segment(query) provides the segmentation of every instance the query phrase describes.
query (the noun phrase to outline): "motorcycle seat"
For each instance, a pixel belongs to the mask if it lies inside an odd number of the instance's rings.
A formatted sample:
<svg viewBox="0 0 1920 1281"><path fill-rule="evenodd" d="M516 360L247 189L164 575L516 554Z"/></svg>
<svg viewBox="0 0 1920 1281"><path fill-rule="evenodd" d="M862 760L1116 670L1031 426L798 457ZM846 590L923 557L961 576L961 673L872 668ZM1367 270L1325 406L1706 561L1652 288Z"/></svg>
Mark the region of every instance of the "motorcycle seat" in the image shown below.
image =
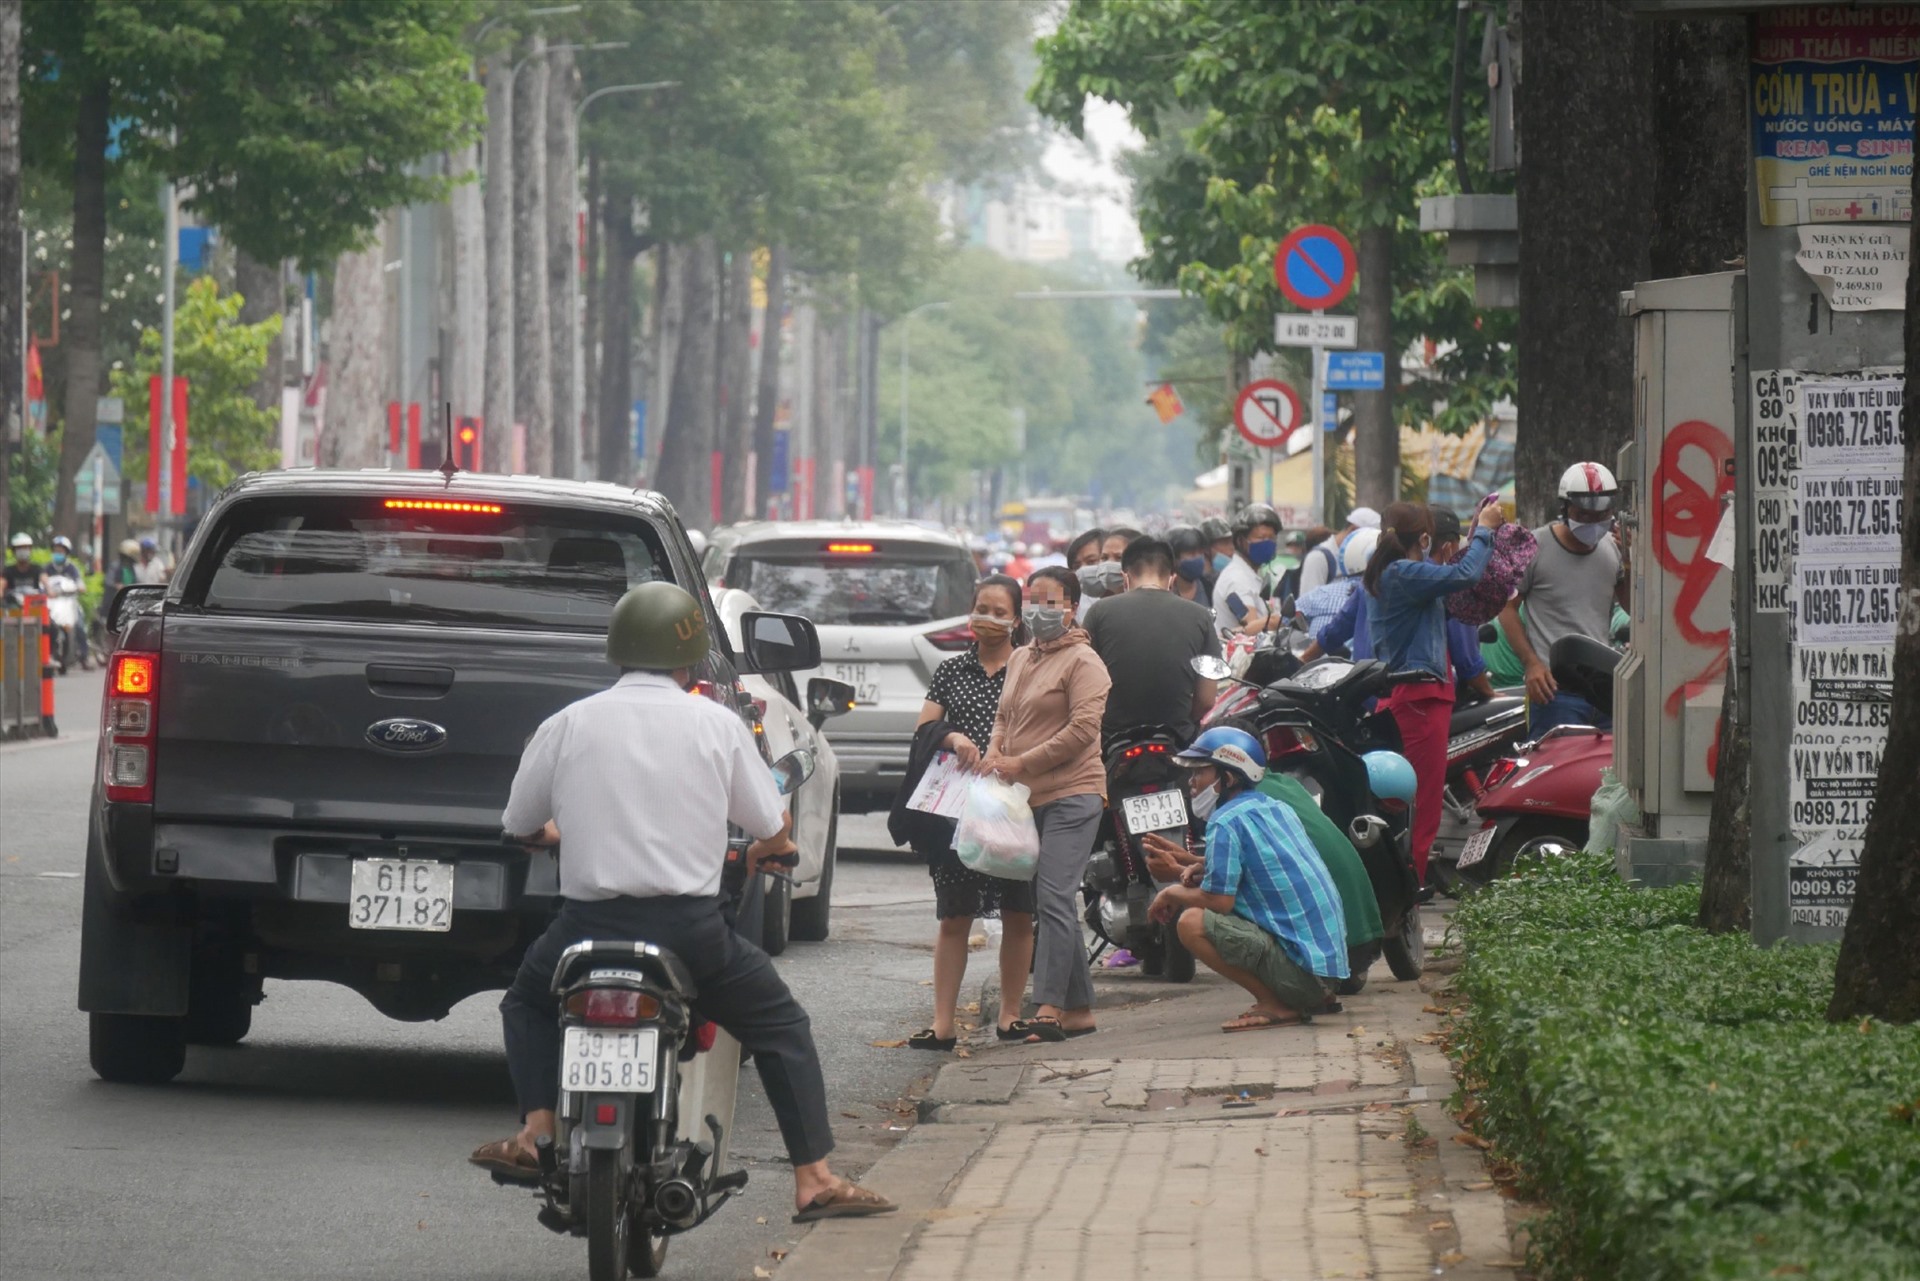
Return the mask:
<svg viewBox="0 0 1920 1281"><path fill-rule="evenodd" d="M1455 736L1481 728L1498 717L1525 707L1525 695L1513 696L1502 696L1470 703L1457 703L1450 722L1450 733Z"/></svg>
<svg viewBox="0 0 1920 1281"><path fill-rule="evenodd" d="M1554 642L1549 655L1549 666L1555 681L1561 688L1584 699L1604 714L1611 715L1613 696L1613 673L1622 658L1621 653L1602 641L1579 635L1568 635Z"/></svg>
<svg viewBox="0 0 1920 1281"><path fill-rule="evenodd" d="M644 942L605 940L589 940L567 947L556 966L550 990L557 996L596 968L634 969L683 1000L692 1000L698 990L690 971L682 960L670 950Z"/></svg>

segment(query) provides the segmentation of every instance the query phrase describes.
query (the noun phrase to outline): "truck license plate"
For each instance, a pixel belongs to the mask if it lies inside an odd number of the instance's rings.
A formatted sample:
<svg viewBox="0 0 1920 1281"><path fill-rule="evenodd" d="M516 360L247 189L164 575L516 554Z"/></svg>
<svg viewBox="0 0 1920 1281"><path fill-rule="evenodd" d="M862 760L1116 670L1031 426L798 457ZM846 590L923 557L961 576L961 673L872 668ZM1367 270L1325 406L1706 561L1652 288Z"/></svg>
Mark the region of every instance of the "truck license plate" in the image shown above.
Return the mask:
<svg viewBox="0 0 1920 1281"><path fill-rule="evenodd" d="M1497 831L1497 826L1487 826L1467 839L1457 862L1457 867L1463 869L1480 863L1487 856Z"/></svg>
<svg viewBox="0 0 1920 1281"><path fill-rule="evenodd" d="M1175 787L1157 792L1127 797L1122 800L1122 813L1128 832L1136 835L1188 826L1188 814L1183 793Z"/></svg>
<svg viewBox="0 0 1920 1281"><path fill-rule="evenodd" d="M833 678L854 686L856 703L860 705L876 705L880 700L880 681L878 664L870 663L835 663L833 667Z"/></svg>
<svg viewBox="0 0 1920 1281"><path fill-rule="evenodd" d="M351 928L445 932L450 930L455 866L450 863L408 859L358 858L353 861L348 911Z"/></svg>
<svg viewBox="0 0 1920 1281"><path fill-rule="evenodd" d="M655 1073L658 1054L658 1028L648 1027L628 1030L568 1026L565 1031L561 1068L563 1089L574 1092L613 1092L652 1093L655 1088Z"/></svg>

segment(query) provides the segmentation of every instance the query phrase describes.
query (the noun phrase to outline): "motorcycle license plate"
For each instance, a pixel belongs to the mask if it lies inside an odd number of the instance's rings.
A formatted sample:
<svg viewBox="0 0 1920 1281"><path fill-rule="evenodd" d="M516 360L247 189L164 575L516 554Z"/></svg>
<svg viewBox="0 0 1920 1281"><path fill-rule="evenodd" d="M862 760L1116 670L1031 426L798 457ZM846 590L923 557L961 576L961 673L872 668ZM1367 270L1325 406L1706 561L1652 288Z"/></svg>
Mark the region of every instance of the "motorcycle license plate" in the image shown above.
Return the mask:
<svg viewBox="0 0 1920 1281"><path fill-rule="evenodd" d="M455 866L450 863L412 859L356 858L352 864L348 911L350 928L445 932L450 930Z"/></svg>
<svg viewBox="0 0 1920 1281"><path fill-rule="evenodd" d="M1147 794L1127 797L1122 800L1122 815L1129 833L1136 835L1188 826L1188 814L1183 793L1175 788Z"/></svg>
<svg viewBox="0 0 1920 1281"><path fill-rule="evenodd" d="M571 1092L611 1092L652 1093L655 1089L659 1033L657 1028L615 1029L568 1026L565 1031L561 1068L562 1087Z"/></svg>
<svg viewBox="0 0 1920 1281"><path fill-rule="evenodd" d="M1456 866L1463 869L1477 864L1484 860L1490 849L1497 831L1497 827L1489 826L1472 835L1465 843Z"/></svg>

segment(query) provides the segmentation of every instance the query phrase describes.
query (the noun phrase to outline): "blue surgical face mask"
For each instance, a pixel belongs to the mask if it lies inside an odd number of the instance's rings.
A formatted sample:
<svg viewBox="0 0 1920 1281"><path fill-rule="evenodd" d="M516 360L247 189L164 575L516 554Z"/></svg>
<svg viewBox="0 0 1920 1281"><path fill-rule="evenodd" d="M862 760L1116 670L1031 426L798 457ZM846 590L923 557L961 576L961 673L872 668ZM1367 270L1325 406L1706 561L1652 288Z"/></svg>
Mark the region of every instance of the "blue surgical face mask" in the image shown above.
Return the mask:
<svg viewBox="0 0 1920 1281"><path fill-rule="evenodd" d="M57 565L64 564L67 558L66 552L59 550L55 550L51 555L52 563Z"/></svg>
<svg viewBox="0 0 1920 1281"><path fill-rule="evenodd" d="M1181 559L1176 566L1176 570L1179 576L1191 582L1196 582L1202 579L1206 572L1208 562L1205 557L1197 555Z"/></svg>
<svg viewBox="0 0 1920 1281"><path fill-rule="evenodd" d="M1225 570L1231 562L1231 556L1225 553L1215 552L1212 557L1212 564L1213 570L1217 574Z"/></svg>
<svg viewBox="0 0 1920 1281"><path fill-rule="evenodd" d="M1251 541L1247 550L1247 560L1256 568L1262 567L1274 559L1278 548L1277 541L1271 538Z"/></svg>

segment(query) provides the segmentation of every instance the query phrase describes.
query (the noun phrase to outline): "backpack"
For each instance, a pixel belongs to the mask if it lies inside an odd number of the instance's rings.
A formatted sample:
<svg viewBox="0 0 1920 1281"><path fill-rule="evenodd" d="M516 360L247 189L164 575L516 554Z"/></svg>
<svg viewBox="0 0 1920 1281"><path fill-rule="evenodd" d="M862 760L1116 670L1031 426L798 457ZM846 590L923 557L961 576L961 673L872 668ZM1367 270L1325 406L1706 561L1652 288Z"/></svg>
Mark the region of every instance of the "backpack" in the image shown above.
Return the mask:
<svg viewBox="0 0 1920 1281"><path fill-rule="evenodd" d="M1497 618L1513 595L1537 553L1537 543L1532 531L1516 521L1509 522L1494 531L1492 552L1487 568L1478 583L1447 598L1448 614L1469 626L1478 627ZM1498 497L1494 496L1481 503L1480 511Z"/></svg>

